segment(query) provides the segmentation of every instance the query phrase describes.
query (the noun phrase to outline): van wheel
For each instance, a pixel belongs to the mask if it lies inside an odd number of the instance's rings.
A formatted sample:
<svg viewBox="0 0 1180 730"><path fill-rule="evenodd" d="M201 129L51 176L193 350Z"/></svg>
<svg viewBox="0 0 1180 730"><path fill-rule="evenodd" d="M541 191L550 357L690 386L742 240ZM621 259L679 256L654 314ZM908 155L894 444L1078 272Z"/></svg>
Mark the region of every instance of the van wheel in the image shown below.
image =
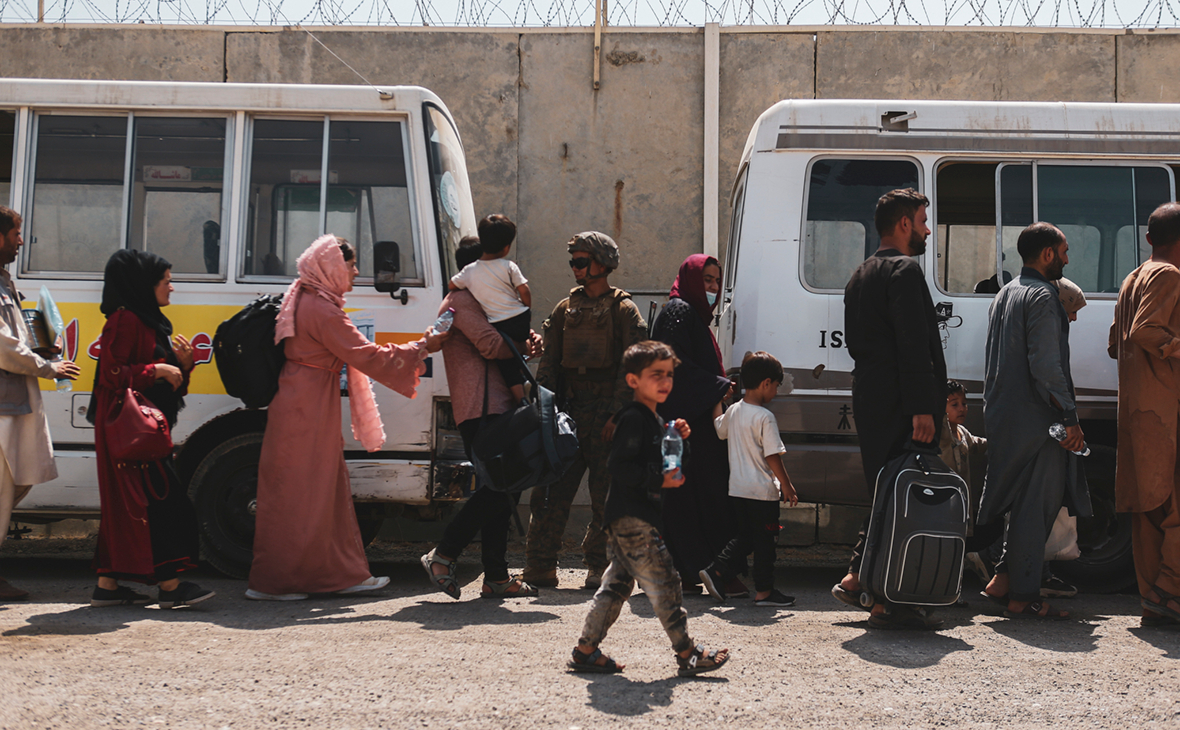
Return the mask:
<svg viewBox="0 0 1180 730"><path fill-rule="evenodd" d="M1054 562L1050 568L1056 575L1075 585L1083 592L1100 593L1111 593L1123 591L1136 583L1131 540L1131 520L1127 514L1116 514L1114 495L1115 461L1115 449L1109 446L1091 445L1091 455L1084 460L1094 517L1078 519L1078 540L1082 555L1075 560Z"/></svg>
<svg viewBox="0 0 1180 730"><path fill-rule="evenodd" d="M198 465L190 482L189 493L197 513L203 558L216 569L233 578L247 578L251 566L258 469L263 436L260 431L240 435L223 442L209 452Z"/></svg>

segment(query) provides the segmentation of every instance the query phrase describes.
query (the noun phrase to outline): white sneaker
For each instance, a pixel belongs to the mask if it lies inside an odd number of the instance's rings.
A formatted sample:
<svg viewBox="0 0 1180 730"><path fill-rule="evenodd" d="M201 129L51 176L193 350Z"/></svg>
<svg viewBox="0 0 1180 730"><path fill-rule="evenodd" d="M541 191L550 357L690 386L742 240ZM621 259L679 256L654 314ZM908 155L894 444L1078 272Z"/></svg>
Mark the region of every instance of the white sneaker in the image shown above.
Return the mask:
<svg viewBox="0 0 1180 730"><path fill-rule="evenodd" d="M385 576L377 577L371 575L368 579L354 586L339 590L334 593L341 595L365 592L378 590L385 587L390 583L390 579Z"/></svg>
<svg viewBox="0 0 1180 730"><path fill-rule="evenodd" d="M258 591L249 588L245 593L247 599L259 601L293 601L304 600L308 598L308 594L302 593L271 594Z"/></svg>

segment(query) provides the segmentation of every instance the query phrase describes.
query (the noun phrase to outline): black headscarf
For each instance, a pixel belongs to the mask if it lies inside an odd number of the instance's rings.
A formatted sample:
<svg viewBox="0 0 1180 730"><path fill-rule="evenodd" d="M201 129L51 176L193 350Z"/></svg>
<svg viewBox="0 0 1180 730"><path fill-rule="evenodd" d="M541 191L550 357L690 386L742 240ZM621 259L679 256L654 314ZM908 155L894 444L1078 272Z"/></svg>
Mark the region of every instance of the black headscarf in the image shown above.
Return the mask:
<svg viewBox="0 0 1180 730"><path fill-rule="evenodd" d="M124 309L136 315L147 326L156 332L155 358L179 367L179 362L172 348L171 337L173 330L170 320L164 315L156 299L155 288L173 266L165 259L151 252L123 249L112 254L105 267L101 312L108 317L120 309ZM171 426L175 425L178 413L184 406L184 401L165 380L159 380L143 394L162 411ZM87 418L91 423L95 422L96 399L93 391ZM95 393L97 389L98 372L96 372Z"/></svg>

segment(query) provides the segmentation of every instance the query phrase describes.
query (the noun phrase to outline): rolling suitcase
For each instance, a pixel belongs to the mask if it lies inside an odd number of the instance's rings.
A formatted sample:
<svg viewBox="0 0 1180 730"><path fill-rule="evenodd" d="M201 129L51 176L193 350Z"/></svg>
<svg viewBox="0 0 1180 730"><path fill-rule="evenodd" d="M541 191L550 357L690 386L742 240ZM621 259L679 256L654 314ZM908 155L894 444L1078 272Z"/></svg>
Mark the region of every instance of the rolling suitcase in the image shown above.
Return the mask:
<svg viewBox="0 0 1180 730"><path fill-rule="evenodd" d="M885 465L878 476L860 575L863 602L877 599L899 604L926 606L943 606L955 603L960 595L965 545L969 521L968 485L935 454L915 447Z"/></svg>

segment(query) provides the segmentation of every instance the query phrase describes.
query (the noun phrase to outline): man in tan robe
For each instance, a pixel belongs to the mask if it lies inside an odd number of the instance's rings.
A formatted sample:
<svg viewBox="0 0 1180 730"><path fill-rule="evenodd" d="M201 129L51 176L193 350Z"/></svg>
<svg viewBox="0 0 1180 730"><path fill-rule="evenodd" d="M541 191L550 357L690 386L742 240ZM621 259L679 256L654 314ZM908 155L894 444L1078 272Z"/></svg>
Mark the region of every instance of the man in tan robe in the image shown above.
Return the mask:
<svg viewBox="0 0 1180 730"><path fill-rule="evenodd" d="M1116 504L1118 511L1132 513L1134 561L1145 626L1180 624L1180 504L1180 465L1177 461L1178 412L1180 408L1180 258L1180 203L1167 203L1156 209L1149 218L1147 240L1152 246L1152 257L1126 277L1121 286L1110 333L1108 353L1118 361L1119 396L1118 407L1118 446L1116 480Z"/></svg>
<svg viewBox="0 0 1180 730"><path fill-rule="evenodd" d="M20 215L0 204L0 544L6 536L13 508L28 492L34 484L50 481L57 477L48 424L42 404L37 377L75 379L80 369L72 362L48 362L29 348L30 335L21 315L20 298L5 267L14 261L23 242ZM29 594L0 578L0 601L21 600Z"/></svg>

